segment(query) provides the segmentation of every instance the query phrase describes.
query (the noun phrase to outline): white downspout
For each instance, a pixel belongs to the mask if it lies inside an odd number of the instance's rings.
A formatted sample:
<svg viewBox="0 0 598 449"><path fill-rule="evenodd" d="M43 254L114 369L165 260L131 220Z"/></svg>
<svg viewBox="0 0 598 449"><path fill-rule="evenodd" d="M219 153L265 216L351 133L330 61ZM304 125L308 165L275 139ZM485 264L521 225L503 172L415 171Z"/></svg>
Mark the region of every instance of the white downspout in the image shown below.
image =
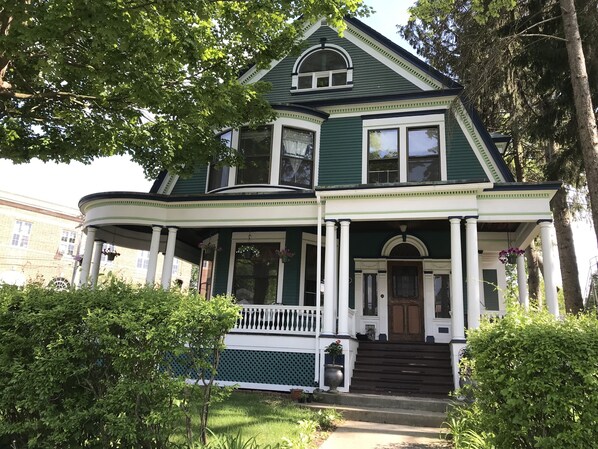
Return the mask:
<svg viewBox="0 0 598 449"><path fill-rule="evenodd" d="M316 193L317 207L317 243L316 248L317 252L316 273L317 288L316 297L316 317L315 340L315 360L314 375L315 383L320 389L320 352L319 348L320 340L320 326L321 322L320 318L321 306L321 274L322 264L321 257L322 235L322 208L321 199L317 191Z"/></svg>

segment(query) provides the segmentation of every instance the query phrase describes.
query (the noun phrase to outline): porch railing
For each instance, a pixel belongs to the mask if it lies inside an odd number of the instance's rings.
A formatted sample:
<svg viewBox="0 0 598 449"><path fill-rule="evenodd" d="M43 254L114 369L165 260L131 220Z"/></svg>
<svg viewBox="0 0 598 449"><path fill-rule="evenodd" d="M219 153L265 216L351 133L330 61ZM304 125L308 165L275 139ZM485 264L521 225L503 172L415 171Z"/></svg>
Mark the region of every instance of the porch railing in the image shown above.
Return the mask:
<svg viewBox="0 0 598 449"><path fill-rule="evenodd" d="M241 312L241 317L231 331L262 333L274 333L308 335L315 335L316 331L316 318L317 312L316 307L304 306L295 306L275 304L276 305L243 305L243 309Z"/></svg>

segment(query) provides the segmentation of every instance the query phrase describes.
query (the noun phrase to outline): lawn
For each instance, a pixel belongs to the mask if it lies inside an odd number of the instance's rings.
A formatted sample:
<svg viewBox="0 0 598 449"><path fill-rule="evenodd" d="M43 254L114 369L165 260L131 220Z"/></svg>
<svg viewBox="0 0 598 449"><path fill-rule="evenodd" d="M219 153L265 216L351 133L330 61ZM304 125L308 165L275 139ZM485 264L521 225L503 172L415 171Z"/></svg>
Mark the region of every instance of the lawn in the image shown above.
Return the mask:
<svg viewBox="0 0 598 449"><path fill-rule="evenodd" d="M280 443L284 437L292 439L298 437L300 430L299 421L304 420L318 421L317 414L313 410L299 406L296 402L293 402L288 394L247 391L238 390L233 392L229 398L211 407L208 422L209 429L216 435L222 435L226 434L235 436L240 432L245 440L253 436L258 444L263 445ZM317 437L315 431L313 436Z"/></svg>

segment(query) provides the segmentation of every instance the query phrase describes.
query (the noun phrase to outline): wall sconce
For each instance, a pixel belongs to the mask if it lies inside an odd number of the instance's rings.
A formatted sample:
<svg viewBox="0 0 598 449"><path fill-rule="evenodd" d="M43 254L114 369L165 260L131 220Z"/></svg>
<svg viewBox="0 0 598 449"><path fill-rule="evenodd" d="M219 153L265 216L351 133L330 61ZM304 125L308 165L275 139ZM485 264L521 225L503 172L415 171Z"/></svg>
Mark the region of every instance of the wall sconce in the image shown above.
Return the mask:
<svg viewBox="0 0 598 449"><path fill-rule="evenodd" d="M406 232L407 228L407 225L405 224L401 224L399 227L402 234L402 238L403 242L406 242L407 236Z"/></svg>

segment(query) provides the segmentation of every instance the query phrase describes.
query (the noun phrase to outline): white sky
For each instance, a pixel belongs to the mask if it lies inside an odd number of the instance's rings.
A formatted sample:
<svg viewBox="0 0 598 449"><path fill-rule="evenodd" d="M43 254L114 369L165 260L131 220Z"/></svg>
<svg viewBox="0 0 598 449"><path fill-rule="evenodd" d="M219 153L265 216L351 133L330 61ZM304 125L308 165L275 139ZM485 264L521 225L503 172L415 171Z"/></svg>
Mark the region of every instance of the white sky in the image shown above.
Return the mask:
<svg viewBox="0 0 598 449"><path fill-rule="evenodd" d="M35 160L27 164L15 165L5 159L0 159L0 190L36 198L76 208L79 200L84 196L93 193L109 191L135 191L148 192L154 182L145 179L142 169L127 157L115 156L96 160L88 165L75 162L68 164L45 163ZM379 32L409 50L414 51L397 35L396 24L405 24L408 18L407 8L413 4L413 0L368 0L367 4L373 7L376 12L363 21ZM582 290L585 289L589 259L596 256L596 240L589 224L577 223L575 232Z"/></svg>

